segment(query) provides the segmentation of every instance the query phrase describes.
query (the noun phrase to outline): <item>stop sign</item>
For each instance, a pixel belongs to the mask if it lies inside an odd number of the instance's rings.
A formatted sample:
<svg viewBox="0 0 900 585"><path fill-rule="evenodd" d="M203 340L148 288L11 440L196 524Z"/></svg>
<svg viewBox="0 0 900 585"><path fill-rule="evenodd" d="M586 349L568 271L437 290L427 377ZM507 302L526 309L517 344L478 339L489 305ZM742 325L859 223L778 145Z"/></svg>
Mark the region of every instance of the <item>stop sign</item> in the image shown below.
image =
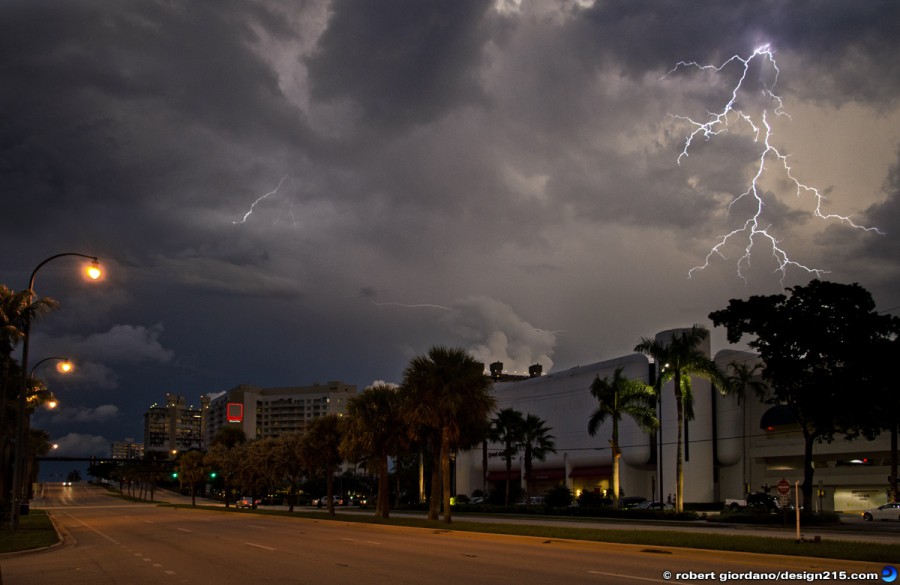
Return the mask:
<svg viewBox="0 0 900 585"><path fill-rule="evenodd" d="M787 480L781 479L777 485L777 490L780 495L784 496L789 494L790 490L790 485Z"/></svg>

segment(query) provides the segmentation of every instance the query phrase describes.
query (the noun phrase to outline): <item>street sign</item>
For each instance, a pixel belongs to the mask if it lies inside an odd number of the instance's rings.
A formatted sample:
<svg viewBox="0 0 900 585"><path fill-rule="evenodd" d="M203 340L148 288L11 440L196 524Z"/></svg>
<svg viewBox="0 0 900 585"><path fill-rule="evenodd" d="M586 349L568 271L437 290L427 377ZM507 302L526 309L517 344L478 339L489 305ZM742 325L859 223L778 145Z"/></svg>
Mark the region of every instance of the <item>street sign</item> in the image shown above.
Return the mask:
<svg viewBox="0 0 900 585"><path fill-rule="evenodd" d="M785 479L781 479L777 485L777 490L780 496L787 496L790 491L790 486L789 482Z"/></svg>

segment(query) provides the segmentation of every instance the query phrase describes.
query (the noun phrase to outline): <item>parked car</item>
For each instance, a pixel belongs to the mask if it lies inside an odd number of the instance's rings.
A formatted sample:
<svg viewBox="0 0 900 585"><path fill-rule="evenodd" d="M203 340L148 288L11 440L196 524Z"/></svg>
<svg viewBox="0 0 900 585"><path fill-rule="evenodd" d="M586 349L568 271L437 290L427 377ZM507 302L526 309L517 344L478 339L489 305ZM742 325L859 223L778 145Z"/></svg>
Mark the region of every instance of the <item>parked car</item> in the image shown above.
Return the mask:
<svg viewBox="0 0 900 585"><path fill-rule="evenodd" d="M647 501L646 498L638 496L633 496L629 497L623 497L619 499L619 506L623 509L629 509L634 508Z"/></svg>
<svg viewBox="0 0 900 585"><path fill-rule="evenodd" d="M254 508L262 502L258 499L255 500L251 497L248 496L239 498L235 503L235 508Z"/></svg>
<svg viewBox="0 0 900 585"><path fill-rule="evenodd" d="M894 502L885 504L877 508L864 511L862 514L862 518L869 521L876 520L900 520L900 503Z"/></svg>
<svg viewBox="0 0 900 585"><path fill-rule="evenodd" d="M311 505L319 507L323 507L327 506L327 496L321 496L323 497L312 500ZM335 495L333 498L334 506L341 506L345 504L342 497Z"/></svg>
<svg viewBox="0 0 900 585"><path fill-rule="evenodd" d="M674 506L668 503L659 501L646 501L640 503L636 505L633 509L640 509L663 510L674 510Z"/></svg>
<svg viewBox="0 0 900 585"><path fill-rule="evenodd" d="M776 511L781 509L779 499L773 495L762 493L751 493L746 496L746 499L726 499L725 503L725 507L731 510L737 510L743 508L752 508L770 511Z"/></svg>

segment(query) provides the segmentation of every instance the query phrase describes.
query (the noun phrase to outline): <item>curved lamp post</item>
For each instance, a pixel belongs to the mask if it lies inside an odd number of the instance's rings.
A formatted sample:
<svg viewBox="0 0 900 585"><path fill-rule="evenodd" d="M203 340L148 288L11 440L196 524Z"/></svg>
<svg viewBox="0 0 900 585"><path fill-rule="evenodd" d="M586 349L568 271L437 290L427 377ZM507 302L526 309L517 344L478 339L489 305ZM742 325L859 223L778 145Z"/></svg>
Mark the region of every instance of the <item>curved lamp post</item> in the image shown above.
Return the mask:
<svg viewBox="0 0 900 585"><path fill-rule="evenodd" d="M34 375L35 371L44 363L53 360L57 361L56 370L63 375L71 373L74 369L72 362L67 357L55 356L51 356L40 360L32 367L28 378L31 382L33 387L36 381ZM24 421L25 449L26 453L23 457L22 468L22 479L26 478L28 467L28 456L27 451L28 435L30 428L30 416L26 415ZM50 392L50 399L46 404L47 408L54 409L59 403ZM23 491L27 496L27 491L23 485ZM35 409L39 404L35 404ZM26 406L27 404L27 395L26 397Z"/></svg>
<svg viewBox="0 0 900 585"><path fill-rule="evenodd" d="M20 504L24 495L23 482L25 446L25 428L27 421L27 383L30 376L28 368L29 346L31 322L27 318L23 328L21 369L22 373L18 399L16 436L11 500L10 521L13 528L18 528ZM67 252L50 256L38 264L31 274L27 290L29 294L28 305L35 299L34 286L37 273L46 264L59 258L69 256L79 257L91 260L90 264L86 266L85 273L90 280L97 280L103 275L97 257L79 253Z"/></svg>
<svg viewBox="0 0 900 585"><path fill-rule="evenodd" d="M74 369L74 365L68 357L52 356L43 359L39 361L32 367L28 378L34 381L34 373L41 364L53 360L57 360L56 370L61 374L70 374ZM57 406L58 402L51 392L50 395L51 400L47 403L47 407L51 409L55 408ZM27 416L26 421L30 423Z"/></svg>

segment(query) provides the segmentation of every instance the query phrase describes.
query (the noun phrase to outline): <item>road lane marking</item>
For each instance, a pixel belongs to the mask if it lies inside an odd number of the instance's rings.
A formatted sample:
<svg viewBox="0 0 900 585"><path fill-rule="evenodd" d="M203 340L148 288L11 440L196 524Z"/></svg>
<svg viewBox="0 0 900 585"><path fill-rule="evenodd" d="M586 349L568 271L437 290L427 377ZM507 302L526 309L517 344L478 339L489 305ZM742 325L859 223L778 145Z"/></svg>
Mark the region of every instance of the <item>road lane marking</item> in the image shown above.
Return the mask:
<svg viewBox="0 0 900 585"><path fill-rule="evenodd" d="M76 522L89 529L111 542L117 545L121 546L121 543L97 529L91 526L67 512L62 512Z"/></svg>
<svg viewBox="0 0 900 585"><path fill-rule="evenodd" d="M272 551L274 551L277 549L253 543L245 543L245 545L259 548Z"/></svg>
<svg viewBox="0 0 900 585"><path fill-rule="evenodd" d="M192 533L192 531L184 528L180 528L180 526L177 530L189 533Z"/></svg>
<svg viewBox="0 0 900 585"><path fill-rule="evenodd" d="M589 570L588 573L591 574L617 578L641 581L657 583L675 584L688 585L684 582L676 581L667 581L662 579L639 577L631 575L610 573L593 570Z"/></svg>
<svg viewBox="0 0 900 585"><path fill-rule="evenodd" d="M360 540L349 538L341 538L338 540L349 542L356 542L375 545L381 545L382 543L380 542L364 540Z"/></svg>

